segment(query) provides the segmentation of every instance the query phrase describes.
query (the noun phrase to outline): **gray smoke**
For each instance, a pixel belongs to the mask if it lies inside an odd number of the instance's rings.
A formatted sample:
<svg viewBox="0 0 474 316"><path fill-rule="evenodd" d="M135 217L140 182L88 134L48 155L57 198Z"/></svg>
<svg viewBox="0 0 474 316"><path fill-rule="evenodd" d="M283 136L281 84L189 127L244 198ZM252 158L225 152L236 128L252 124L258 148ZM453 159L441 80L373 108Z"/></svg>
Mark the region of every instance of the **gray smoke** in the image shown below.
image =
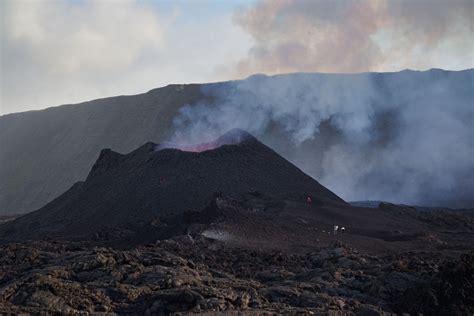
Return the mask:
<svg viewBox="0 0 474 316"><path fill-rule="evenodd" d="M236 12L234 16L234 22L253 38L253 45L246 56L239 61L235 68L235 73L241 77L256 73L276 74L302 71L325 72L346 72L383 71L408 68L427 69L439 65L451 69L460 69L472 67L474 6L474 1L469 0L277 0L261 0Z"/></svg>
<svg viewBox="0 0 474 316"><path fill-rule="evenodd" d="M220 84L206 85L202 88L207 100L200 103L184 106L174 120L174 134L170 141L183 144L193 144L212 140L233 128L243 129L255 135L346 200L385 200L400 203L423 205L447 205L455 207L473 206L474 162L473 99L473 71L448 72L437 69L425 72L405 71L397 73L378 74L373 73L338 75L320 74L303 74L281 75L269 77L261 75L253 76L245 80Z"/></svg>

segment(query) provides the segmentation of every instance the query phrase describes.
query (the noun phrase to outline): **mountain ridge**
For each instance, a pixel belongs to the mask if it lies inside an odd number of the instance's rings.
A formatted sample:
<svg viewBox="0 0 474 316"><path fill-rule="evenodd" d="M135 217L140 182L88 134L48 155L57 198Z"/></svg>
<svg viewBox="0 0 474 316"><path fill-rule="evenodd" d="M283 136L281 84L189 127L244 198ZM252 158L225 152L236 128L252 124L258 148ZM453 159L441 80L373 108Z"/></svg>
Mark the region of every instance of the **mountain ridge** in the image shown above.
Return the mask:
<svg viewBox="0 0 474 316"><path fill-rule="evenodd" d="M416 70L407 68L399 71L392 71L376 72L372 71L352 73L336 73L314 72L295 72L279 74L274 74L270 75L259 73L251 75L243 79L239 79L219 81L212 82L192 83L171 83L161 87L153 88L144 92L132 94L115 95L102 97L79 102L73 103L68 103L50 106L40 109L35 109L24 111L1 114L0 118L5 116L35 112L65 107L85 105L92 102L132 97L140 96L148 94L152 94L159 90L175 88L180 88L186 86L217 85L233 82L245 81L246 80L257 77L262 77L269 78L299 75L321 75L338 76L342 75L347 76L356 76L370 74L394 74L408 72L418 73L441 72L456 73L473 71L474 68L470 68L459 70L451 70L439 68L432 68L425 70Z"/></svg>

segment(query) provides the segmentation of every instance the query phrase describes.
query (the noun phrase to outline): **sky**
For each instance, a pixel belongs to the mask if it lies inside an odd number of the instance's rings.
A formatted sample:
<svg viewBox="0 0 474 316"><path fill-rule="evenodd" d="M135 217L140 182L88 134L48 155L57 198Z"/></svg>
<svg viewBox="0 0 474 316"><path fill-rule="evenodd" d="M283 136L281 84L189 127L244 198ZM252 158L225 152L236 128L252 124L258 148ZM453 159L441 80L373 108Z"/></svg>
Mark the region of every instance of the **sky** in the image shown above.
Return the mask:
<svg viewBox="0 0 474 316"><path fill-rule="evenodd" d="M473 39L474 1L467 0L215 0L160 1L130 0L1 0L0 8L0 115L37 109L117 95L142 93L154 88L174 83L200 83L244 78L255 73L274 74L296 72L322 72L339 73L397 71L405 69L423 70L434 68L457 70L474 67L474 44Z"/></svg>

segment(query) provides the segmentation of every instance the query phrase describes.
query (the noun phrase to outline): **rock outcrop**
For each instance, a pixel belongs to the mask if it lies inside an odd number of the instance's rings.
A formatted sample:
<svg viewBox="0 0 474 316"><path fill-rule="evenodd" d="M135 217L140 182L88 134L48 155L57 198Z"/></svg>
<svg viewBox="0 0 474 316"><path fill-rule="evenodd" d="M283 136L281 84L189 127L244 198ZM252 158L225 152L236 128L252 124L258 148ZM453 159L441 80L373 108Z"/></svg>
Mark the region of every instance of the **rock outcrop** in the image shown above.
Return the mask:
<svg viewBox="0 0 474 316"><path fill-rule="evenodd" d="M64 314L103 313L157 315L182 312L191 313L220 312L325 314L329 312L360 315L441 314L472 314L474 310L474 291L472 285L474 269L474 253L467 253L456 259L425 253L405 253L383 256L363 254L340 243L318 251L299 254L276 251L254 250L229 247L218 241L201 237L192 240L188 238L173 239L129 250L117 250L110 248L91 248L74 243L40 242L4 245L0 249L0 313L53 313Z"/></svg>

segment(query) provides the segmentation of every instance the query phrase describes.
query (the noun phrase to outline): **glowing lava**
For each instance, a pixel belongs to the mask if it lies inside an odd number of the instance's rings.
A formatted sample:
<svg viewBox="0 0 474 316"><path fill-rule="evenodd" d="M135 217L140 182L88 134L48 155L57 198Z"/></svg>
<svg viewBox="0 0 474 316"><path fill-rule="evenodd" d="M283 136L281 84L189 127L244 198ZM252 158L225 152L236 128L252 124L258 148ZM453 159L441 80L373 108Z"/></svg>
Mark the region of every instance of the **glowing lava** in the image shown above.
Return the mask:
<svg viewBox="0 0 474 316"><path fill-rule="evenodd" d="M185 144L181 144L169 142L162 143L157 147L157 151L164 149L171 148L178 149L182 151L191 152L202 152L215 149L221 146L226 145L230 145L237 144L243 141L253 137L245 131L237 129L233 129L220 137L214 141L197 144L190 144L192 145Z"/></svg>
<svg viewBox="0 0 474 316"><path fill-rule="evenodd" d="M215 149L223 145L216 142L210 142L208 143L204 143L193 145L182 146L180 149L183 151L194 152L201 152Z"/></svg>

